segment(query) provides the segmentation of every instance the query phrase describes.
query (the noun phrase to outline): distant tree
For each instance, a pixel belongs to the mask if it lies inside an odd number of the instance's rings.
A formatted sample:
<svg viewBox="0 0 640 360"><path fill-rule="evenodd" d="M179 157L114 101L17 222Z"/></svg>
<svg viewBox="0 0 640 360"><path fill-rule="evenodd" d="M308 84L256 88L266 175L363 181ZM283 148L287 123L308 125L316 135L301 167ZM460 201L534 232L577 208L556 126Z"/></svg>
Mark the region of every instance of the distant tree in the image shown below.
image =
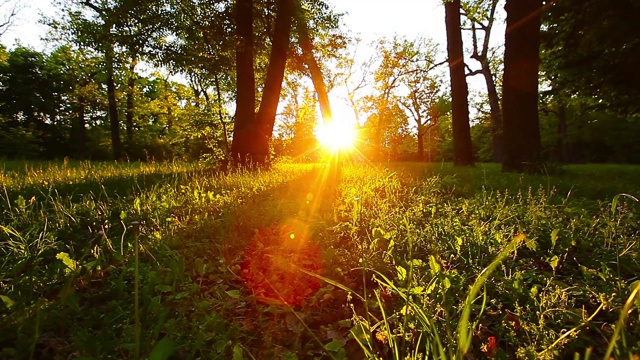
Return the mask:
<svg viewBox="0 0 640 360"><path fill-rule="evenodd" d="M474 166L470 129L468 101L468 88L466 82L460 17L461 13L461 7L460 0L445 0L445 18L447 38L447 49L449 69L451 81L452 117L453 138L454 146L454 164L457 166Z"/></svg>
<svg viewBox="0 0 640 360"><path fill-rule="evenodd" d="M16 136L8 136L5 143L17 141L16 145L4 148L4 155L10 157L40 157L51 158L57 156L64 156L67 143L65 108L69 85L69 78L63 69L46 54L25 47L19 46L7 54L6 59L0 65L0 117L4 120L2 126L4 135L11 134Z"/></svg>
<svg viewBox="0 0 640 360"><path fill-rule="evenodd" d="M538 109L538 72L540 53L540 28L541 22L542 0L507 0L506 4L507 18L505 40L504 71L503 84L503 130L505 149L505 155L502 167L503 171L537 171L537 167L541 159L541 142Z"/></svg>

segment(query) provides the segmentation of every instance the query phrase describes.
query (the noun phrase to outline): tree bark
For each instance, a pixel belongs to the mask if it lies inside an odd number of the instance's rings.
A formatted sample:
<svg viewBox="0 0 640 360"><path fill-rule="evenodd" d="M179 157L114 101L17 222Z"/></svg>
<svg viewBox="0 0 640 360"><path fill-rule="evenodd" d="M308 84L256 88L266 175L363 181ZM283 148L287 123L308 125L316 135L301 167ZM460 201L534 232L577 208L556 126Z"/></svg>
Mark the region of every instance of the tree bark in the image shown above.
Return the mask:
<svg viewBox="0 0 640 360"><path fill-rule="evenodd" d="M114 160L120 160L122 156L122 148L120 136L120 127L116 95L114 75L114 52L113 43L110 42L106 47L105 56L107 71L107 90L110 125L112 144L112 148Z"/></svg>
<svg viewBox="0 0 640 360"><path fill-rule="evenodd" d="M214 84L216 91L216 98L218 117L222 127L224 141L225 147L225 151L228 153L230 149L228 138L228 132L227 125L225 121L222 113L222 109L223 105L222 102L222 98L219 80L218 78L218 74L214 74Z"/></svg>
<svg viewBox="0 0 640 360"><path fill-rule="evenodd" d="M322 72L314 56L314 47L309 34L306 16L299 0L295 0L296 12L295 16L300 44L303 54L304 60L310 72L313 84L317 94L322 116L325 122L332 122L333 120L327 89Z"/></svg>
<svg viewBox="0 0 640 360"><path fill-rule="evenodd" d="M482 72L486 80L490 109L490 114L492 122L492 141L494 161L498 163L502 162L504 158L503 124L502 113L500 106L500 101L492 72L489 65L488 59L485 58L482 64Z"/></svg>
<svg viewBox="0 0 640 360"><path fill-rule="evenodd" d="M252 161L262 161L258 157L259 150L255 147L258 134L255 122L255 112L256 106L253 46L253 0L236 0L235 13L237 45L236 46L236 71L237 75L236 82L237 88L235 124L231 152L232 160L240 162L241 165L245 165Z"/></svg>
<svg viewBox="0 0 640 360"><path fill-rule="evenodd" d="M418 147L417 160L421 162L424 161L424 128L422 127L418 127L417 142Z"/></svg>
<svg viewBox="0 0 640 360"><path fill-rule="evenodd" d="M85 100L84 96L80 95L78 98L78 108L75 135L76 133L75 146L76 157L80 159L84 159L87 157L86 144L87 138L86 133L87 133L86 129Z"/></svg>
<svg viewBox="0 0 640 360"><path fill-rule="evenodd" d="M126 127L127 143L128 151L130 152L133 145L133 137L134 115L134 108L135 104L134 100L135 94L135 75L134 71L138 61L134 59L131 63L129 69L130 73L128 74L127 87L126 114Z"/></svg>
<svg viewBox="0 0 640 360"><path fill-rule="evenodd" d="M542 0L507 0L506 4L507 18L505 41L503 92L503 130L505 153L502 170L519 172L526 171L536 172L541 158L541 141L538 112L538 68L540 60L539 52Z"/></svg>
<svg viewBox="0 0 640 360"><path fill-rule="evenodd" d="M558 138L558 151L557 158L560 163L566 163L568 160L568 154L566 141L567 135L567 121L566 106L564 101L559 101L558 105L559 107L557 115L558 119L558 126L557 130Z"/></svg>
<svg viewBox="0 0 640 360"><path fill-rule="evenodd" d="M500 99L496 88L495 79L492 72L488 57L491 32L493 27L498 0L492 0L486 26L480 24L481 28L484 32L484 37L482 45L482 49L478 49L478 41L476 24L477 20L472 17L468 17L472 22L473 50L473 54L471 57L479 62L481 66L481 72L485 80L490 109L490 113L492 124L492 135L493 157L495 162L502 163L504 155L504 149L502 131L502 114L500 106Z"/></svg>
<svg viewBox="0 0 640 360"><path fill-rule="evenodd" d="M474 166L470 131L468 102L468 90L466 80L463 55L463 48L460 19L460 0L454 0L445 2L445 8L448 60L451 82L452 110L452 119L454 150L454 165L459 166Z"/></svg>
<svg viewBox="0 0 640 360"><path fill-rule="evenodd" d="M272 137L277 109L279 102L288 54L293 14L294 13L293 0L277 0L276 4L277 10L273 41L270 55L262 98L256 120L259 130L259 136L256 140L261 157L267 159L269 155L269 143Z"/></svg>

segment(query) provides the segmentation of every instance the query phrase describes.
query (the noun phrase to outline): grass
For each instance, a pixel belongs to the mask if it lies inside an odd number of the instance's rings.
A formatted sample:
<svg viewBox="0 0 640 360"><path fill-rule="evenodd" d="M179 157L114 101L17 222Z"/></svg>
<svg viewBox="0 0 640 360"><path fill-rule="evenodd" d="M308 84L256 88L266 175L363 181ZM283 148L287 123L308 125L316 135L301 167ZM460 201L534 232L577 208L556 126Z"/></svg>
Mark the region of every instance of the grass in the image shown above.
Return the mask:
<svg viewBox="0 0 640 360"><path fill-rule="evenodd" d="M0 359L93 358L207 359L318 358L511 358L534 359L609 357L624 359L640 355L638 300L640 265L637 197L640 193L640 168L632 166L594 165L565 166L548 175L501 174L498 165L482 164L473 169L455 168L448 164L346 164L337 168L324 164L279 164L269 171L218 172L196 163L81 163L4 163L0 175Z"/></svg>

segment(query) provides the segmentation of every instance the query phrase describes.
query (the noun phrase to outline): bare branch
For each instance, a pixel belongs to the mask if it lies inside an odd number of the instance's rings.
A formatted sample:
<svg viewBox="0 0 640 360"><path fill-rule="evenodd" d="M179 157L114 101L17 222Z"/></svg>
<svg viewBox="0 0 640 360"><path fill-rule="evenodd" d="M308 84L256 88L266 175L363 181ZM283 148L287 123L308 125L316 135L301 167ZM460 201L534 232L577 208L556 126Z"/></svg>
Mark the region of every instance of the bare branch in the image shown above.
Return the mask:
<svg viewBox="0 0 640 360"><path fill-rule="evenodd" d="M20 6L18 0L12 4L10 0L5 0L0 3L0 8L2 12L5 12L5 14L0 21L0 37L4 35L13 25L19 12L25 7L21 5ZM5 6L9 6L11 8L7 10L9 11L3 9Z"/></svg>

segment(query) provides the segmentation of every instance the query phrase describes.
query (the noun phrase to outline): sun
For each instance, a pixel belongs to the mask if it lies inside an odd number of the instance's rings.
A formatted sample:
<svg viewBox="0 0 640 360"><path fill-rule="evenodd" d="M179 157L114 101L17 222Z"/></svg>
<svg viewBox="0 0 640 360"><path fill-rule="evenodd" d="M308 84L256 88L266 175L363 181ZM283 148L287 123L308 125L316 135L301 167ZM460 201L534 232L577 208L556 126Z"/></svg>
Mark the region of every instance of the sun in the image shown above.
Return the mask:
<svg viewBox="0 0 640 360"><path fill-rule="evenodd" d="M322 147L332 152L350 150L354 148L357 137L354 123L347 121L339 121L334 120L324 123L319 123L316 128L315 135Z"/></svg>

